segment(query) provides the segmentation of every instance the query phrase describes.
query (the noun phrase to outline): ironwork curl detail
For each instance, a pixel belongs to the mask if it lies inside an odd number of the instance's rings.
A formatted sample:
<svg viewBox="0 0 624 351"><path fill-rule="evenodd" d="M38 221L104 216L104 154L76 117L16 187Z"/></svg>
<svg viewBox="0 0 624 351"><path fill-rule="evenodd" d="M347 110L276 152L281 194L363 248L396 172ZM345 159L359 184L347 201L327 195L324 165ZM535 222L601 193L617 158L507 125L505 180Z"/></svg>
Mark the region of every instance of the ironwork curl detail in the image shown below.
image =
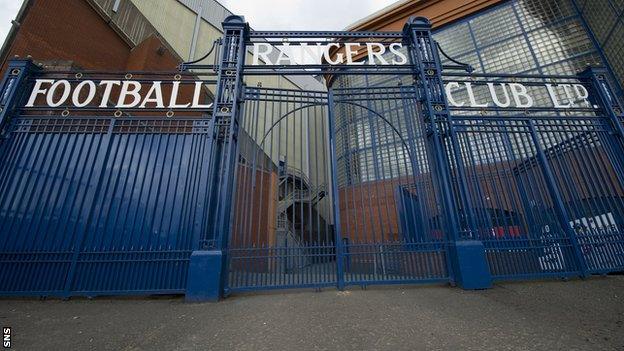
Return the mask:
<svg viewBox="0 0 624 351"><path fill-rule="evenodd" d="M179 67L182 71L186 70L191 66L200 62L204 60L210 56L217 46L222 44L222 38L219 38L214 40L212 45L209 51L203 56L198 59L191 61L181 63Z"/></svg>
<svg viewBox="0 0 624 351"><path fill-rule="evenodd" d="M442 48L440 44L436 41L435 43L440 53L446 58L452 62L456 64L469 73L471 73L475 70L473 66L469 64L461 62L449 56Z"/></svg>

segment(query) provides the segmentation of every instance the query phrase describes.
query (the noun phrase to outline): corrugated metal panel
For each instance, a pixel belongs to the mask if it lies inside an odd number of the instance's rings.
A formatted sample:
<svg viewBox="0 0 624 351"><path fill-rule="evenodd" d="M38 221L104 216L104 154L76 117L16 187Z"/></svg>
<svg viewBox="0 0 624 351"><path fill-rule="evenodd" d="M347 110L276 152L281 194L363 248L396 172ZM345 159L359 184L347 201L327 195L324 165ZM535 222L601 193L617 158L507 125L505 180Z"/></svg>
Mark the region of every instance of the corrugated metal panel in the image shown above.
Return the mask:
<svg viewBox="0 0 624 351"><path fill-rule="evenodd" d="M177 0L183 4L196 13L199 13L201 8L201 13L202 18L220 30L221 28L221 24L225 18L233 14L222 5L216 1L212 0Z"/></svg>
<svg viewBox="0 0 624 351"><path fill-rule="evenodd" d="M118 4L117 10L113 11L114 7L118 0L91 0L92 3L99 8L101 13L110 19L111 21L131 42L135 46L139 44L150 35L159 33L151 24L134 5L128 0L121 0Z"/></svg>

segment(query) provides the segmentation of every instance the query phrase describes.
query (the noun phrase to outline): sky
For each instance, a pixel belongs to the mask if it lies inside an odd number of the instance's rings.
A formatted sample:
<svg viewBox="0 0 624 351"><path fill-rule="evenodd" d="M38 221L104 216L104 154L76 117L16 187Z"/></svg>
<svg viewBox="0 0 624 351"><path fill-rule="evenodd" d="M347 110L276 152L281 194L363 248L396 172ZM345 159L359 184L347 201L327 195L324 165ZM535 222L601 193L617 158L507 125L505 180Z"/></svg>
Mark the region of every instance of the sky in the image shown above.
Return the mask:
<svg viewBox="0 0 624 351"><path fill-rule="evenodd" d="M221 0L220 2L235 14L243 15L252 28L256 30L341 30L354 22L371 14L397 1L398 0Z"/></svg>
<svg viewBox="0 0 624 351"><path fill-rule="evenodd" d="M11 22L16 16L22 3L22 0L0 0L0 46L2 42L3 43L11 27Z"/></svg>
<svg viewBox="0 0 624 351"><path fill-rule="evenodd" d="M244 16L254 29L259 30L341 30L352 23L373 13L395 2L397 0L221 0L221 3L233 12ZM11 27L11 22L16 16L23 0L0 0L0 43L3 43Z"/></svg>

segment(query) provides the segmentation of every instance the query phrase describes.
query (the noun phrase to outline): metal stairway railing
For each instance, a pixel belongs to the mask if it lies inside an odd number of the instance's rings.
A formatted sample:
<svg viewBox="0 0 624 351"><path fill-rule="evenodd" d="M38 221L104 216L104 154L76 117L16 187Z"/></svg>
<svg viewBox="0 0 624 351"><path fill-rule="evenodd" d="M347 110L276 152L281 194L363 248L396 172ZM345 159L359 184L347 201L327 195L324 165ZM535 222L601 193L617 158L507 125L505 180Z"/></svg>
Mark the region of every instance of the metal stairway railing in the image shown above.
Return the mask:
<svg viewBox="0 0 624 351"><path fill-rule="evenodd" d="M295 189L287 193L283 198L279 200L277 211L278 215L286 210L296 202L303 202L310 203L311 206L317 203L326 195L327 191L327 184L321 184L321 185L308 189Z"/></svg>

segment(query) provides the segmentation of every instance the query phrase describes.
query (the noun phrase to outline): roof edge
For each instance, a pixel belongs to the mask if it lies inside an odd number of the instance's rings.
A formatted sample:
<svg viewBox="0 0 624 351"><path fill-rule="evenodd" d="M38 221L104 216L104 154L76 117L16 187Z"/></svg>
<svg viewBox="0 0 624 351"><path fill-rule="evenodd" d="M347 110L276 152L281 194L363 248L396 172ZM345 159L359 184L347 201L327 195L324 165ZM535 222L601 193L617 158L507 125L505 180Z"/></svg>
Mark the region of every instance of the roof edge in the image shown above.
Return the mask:
<svg viewBox="0 0 624 351"><path fill-rule="evenodd" d="M358 20L347 26L344 30L347 31L355 31L359 28L373 20L377 20L387 16L394 12L398 9L407 5L411 5L422 1L424 0L399 0L394 3L387 6L365 17Z"/></svg>
<svg viewBox="0 0 624 351"><path fill-rule="evenodd" d="M411 16L425 16L430 19L434 28L448 24L477 12L505 1L507 0L401 0L389 6L348 26L346 30L353 31L397 30L400 30L407 19Z"/></svg>

